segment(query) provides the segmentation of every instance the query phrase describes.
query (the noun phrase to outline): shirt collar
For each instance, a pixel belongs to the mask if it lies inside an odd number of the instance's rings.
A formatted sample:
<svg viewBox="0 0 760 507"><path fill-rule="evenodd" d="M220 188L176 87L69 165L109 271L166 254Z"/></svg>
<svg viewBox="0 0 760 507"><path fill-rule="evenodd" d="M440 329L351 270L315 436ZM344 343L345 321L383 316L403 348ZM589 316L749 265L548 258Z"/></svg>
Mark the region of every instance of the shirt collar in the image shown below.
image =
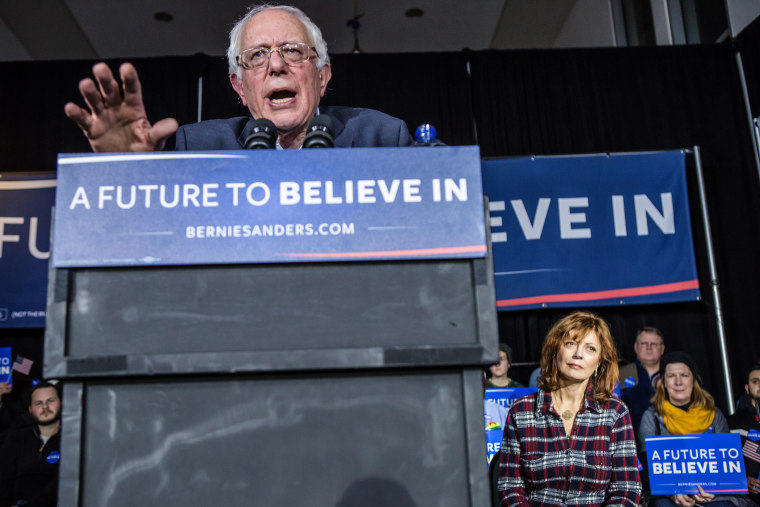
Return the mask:
<svg viewBox="0 0 760 507"><path fill-rule="evenodd" d="M546 416L552 413L552 397L550 392L539 389L538 394L537 392L535 415L538 416ZM602 411L602 408L599 402L594 399L594 392L592 383L589 381L586 391L583 405L579 411L579 414L587 409L598 413Z"/></svg>

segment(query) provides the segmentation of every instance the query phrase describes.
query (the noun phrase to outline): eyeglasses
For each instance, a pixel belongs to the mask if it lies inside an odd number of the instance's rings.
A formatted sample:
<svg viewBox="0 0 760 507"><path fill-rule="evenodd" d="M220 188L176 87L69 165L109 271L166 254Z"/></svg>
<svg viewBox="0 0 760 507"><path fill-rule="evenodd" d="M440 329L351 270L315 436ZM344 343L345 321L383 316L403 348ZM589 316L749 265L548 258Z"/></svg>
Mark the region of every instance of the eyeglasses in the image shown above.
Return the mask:
<svg viewBox="0 0 760 507"><path fill-rule="evenodd" d="M638 345L648 349L651 348L655 348L659 347L663 345L663 343L645 342L638 342Z"/></svg>
<svg viewBox="0 0 760 507"><path fill-rule="evenodd" d="M312 49L318 58L318 55L315 48L309 46L305 43L288 43L273 49L265 47L251 48L244 50L241 54L236 57L236 61L239 66L245 69L253 69L267 65L273 52L277 52L287 65L296 65L309 60L311 56L310 51Z"/></svg>

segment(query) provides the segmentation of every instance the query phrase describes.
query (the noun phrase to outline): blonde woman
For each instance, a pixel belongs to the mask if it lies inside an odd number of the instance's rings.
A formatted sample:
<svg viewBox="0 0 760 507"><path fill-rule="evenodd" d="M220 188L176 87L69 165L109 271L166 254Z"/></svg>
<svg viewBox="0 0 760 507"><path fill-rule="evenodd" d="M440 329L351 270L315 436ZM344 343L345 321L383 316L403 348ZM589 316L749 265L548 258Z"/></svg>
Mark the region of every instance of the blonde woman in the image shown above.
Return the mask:
<svg viewBox="0 0 760 507"><path fill-rule="evenodd" d="M716 406L712 395L702 387L696 364L691 356L684 352L669 352L662 357L660 365L660 381L657 385L650 408L643 414L639 431L639 446L642 451L646 449L645 437L655 435L676 435L730 432L726 418ZM712 507L724 505L729 507L734 505L734 497L722 495L717 497L712 494L706 493L700 488L700 493L693 495L682 494L658 497L653 497L650 504L659 507L691 507L697 504L708 504Z"/></svg>

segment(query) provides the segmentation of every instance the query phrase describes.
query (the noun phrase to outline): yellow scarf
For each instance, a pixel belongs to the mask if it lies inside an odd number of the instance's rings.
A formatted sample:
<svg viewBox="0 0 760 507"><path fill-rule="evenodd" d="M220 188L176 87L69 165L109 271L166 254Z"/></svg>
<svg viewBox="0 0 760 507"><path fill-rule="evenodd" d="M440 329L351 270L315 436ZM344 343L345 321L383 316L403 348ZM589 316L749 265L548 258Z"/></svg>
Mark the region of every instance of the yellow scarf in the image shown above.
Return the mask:
<svg viewBox="0 0 760 507"><path fill-rule="evenodd" d="M663 404L663 416L666 428L671 435L700 434L708 430L714 419L715 412L704 407L691 407L686 411L676 407L668 401L664 399Z"/></svg>

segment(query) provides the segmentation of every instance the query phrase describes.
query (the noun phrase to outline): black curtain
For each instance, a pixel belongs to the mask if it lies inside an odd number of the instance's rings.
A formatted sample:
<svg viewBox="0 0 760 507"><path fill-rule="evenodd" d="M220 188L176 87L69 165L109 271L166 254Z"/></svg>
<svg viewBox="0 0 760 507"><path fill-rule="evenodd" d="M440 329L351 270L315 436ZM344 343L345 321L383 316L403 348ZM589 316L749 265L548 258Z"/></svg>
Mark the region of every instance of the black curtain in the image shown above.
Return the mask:
<svg viewBox="0 0 760 507"><path fill-rule="evenodd" d="M734 42L736 50L741 56L742 66L744 71L749 99L752 118L760 117L760 16L742 31L736 38Z"/></svg>
<svg viewBox="0 0 760 507"><path fill-rule="evenodd" d="M489 157L540 154L559 154L637 151L701 147L711 224L734 386L743 385L743 372L753 358L760 357L760 346L757 340L747 340L755 328L753 320L747 318L760 302L757 291L747 289L747 281L753 285L759 280L750 268L760 253L760 223L757 213L760 188L754 164L733 48L725 45L536 51L486 51L472 53L473 107L482 154ZM709 277L694 172L689 170L690 202L703 302L599 309L599 313L609 320L623 356L633 359L632 345L636 330L644 324L657 326L664 332L668 350L689 350L697 359L709 389L724 406L725 400ZM554 320L566 312L556 310L499 313L500 336L516 349L515 361L536 358L540 340Z"/></svg>
<svg viewBox="0 0 760 507"><path fill-rule="evenodd" d="M91 76L91 69L95 61L74 61L28 62L0 63L0 172L13 171L54 171L58 152L90 152L89 145L81 132L63 113L63 105L70 100L84 107L77 85L82 78ZM131 59L138 71L145 92L144 99L150 122L167 117L175 117L181 124L197 121L197 89L199 69L207 57L168 57L159 58ZM117 77L120 61L106 61Z"/></svg>
<svg viewBox="0 0 760 507"><path fill-rule="evenodd" d="M249 111L243 105L236 93L230 84L226 57L208 57L204 64L202 72L203 85L202 96L202 116L203 120L210 119L229 118L239 116L250 115Z"/></svg>
<svg viewBox="0 0 760 507"><path fill-rule="evenodd" d="M322 102L328 105L344 105L377 109L405 120L411 134L421 123L431 123L437 128L439 138L450 145L470 145L476 142L473 129L473 119L470 101L470 80L468 74L468 52L454 53L425 53L336 55L333 59L333 79Z"/></svg>

